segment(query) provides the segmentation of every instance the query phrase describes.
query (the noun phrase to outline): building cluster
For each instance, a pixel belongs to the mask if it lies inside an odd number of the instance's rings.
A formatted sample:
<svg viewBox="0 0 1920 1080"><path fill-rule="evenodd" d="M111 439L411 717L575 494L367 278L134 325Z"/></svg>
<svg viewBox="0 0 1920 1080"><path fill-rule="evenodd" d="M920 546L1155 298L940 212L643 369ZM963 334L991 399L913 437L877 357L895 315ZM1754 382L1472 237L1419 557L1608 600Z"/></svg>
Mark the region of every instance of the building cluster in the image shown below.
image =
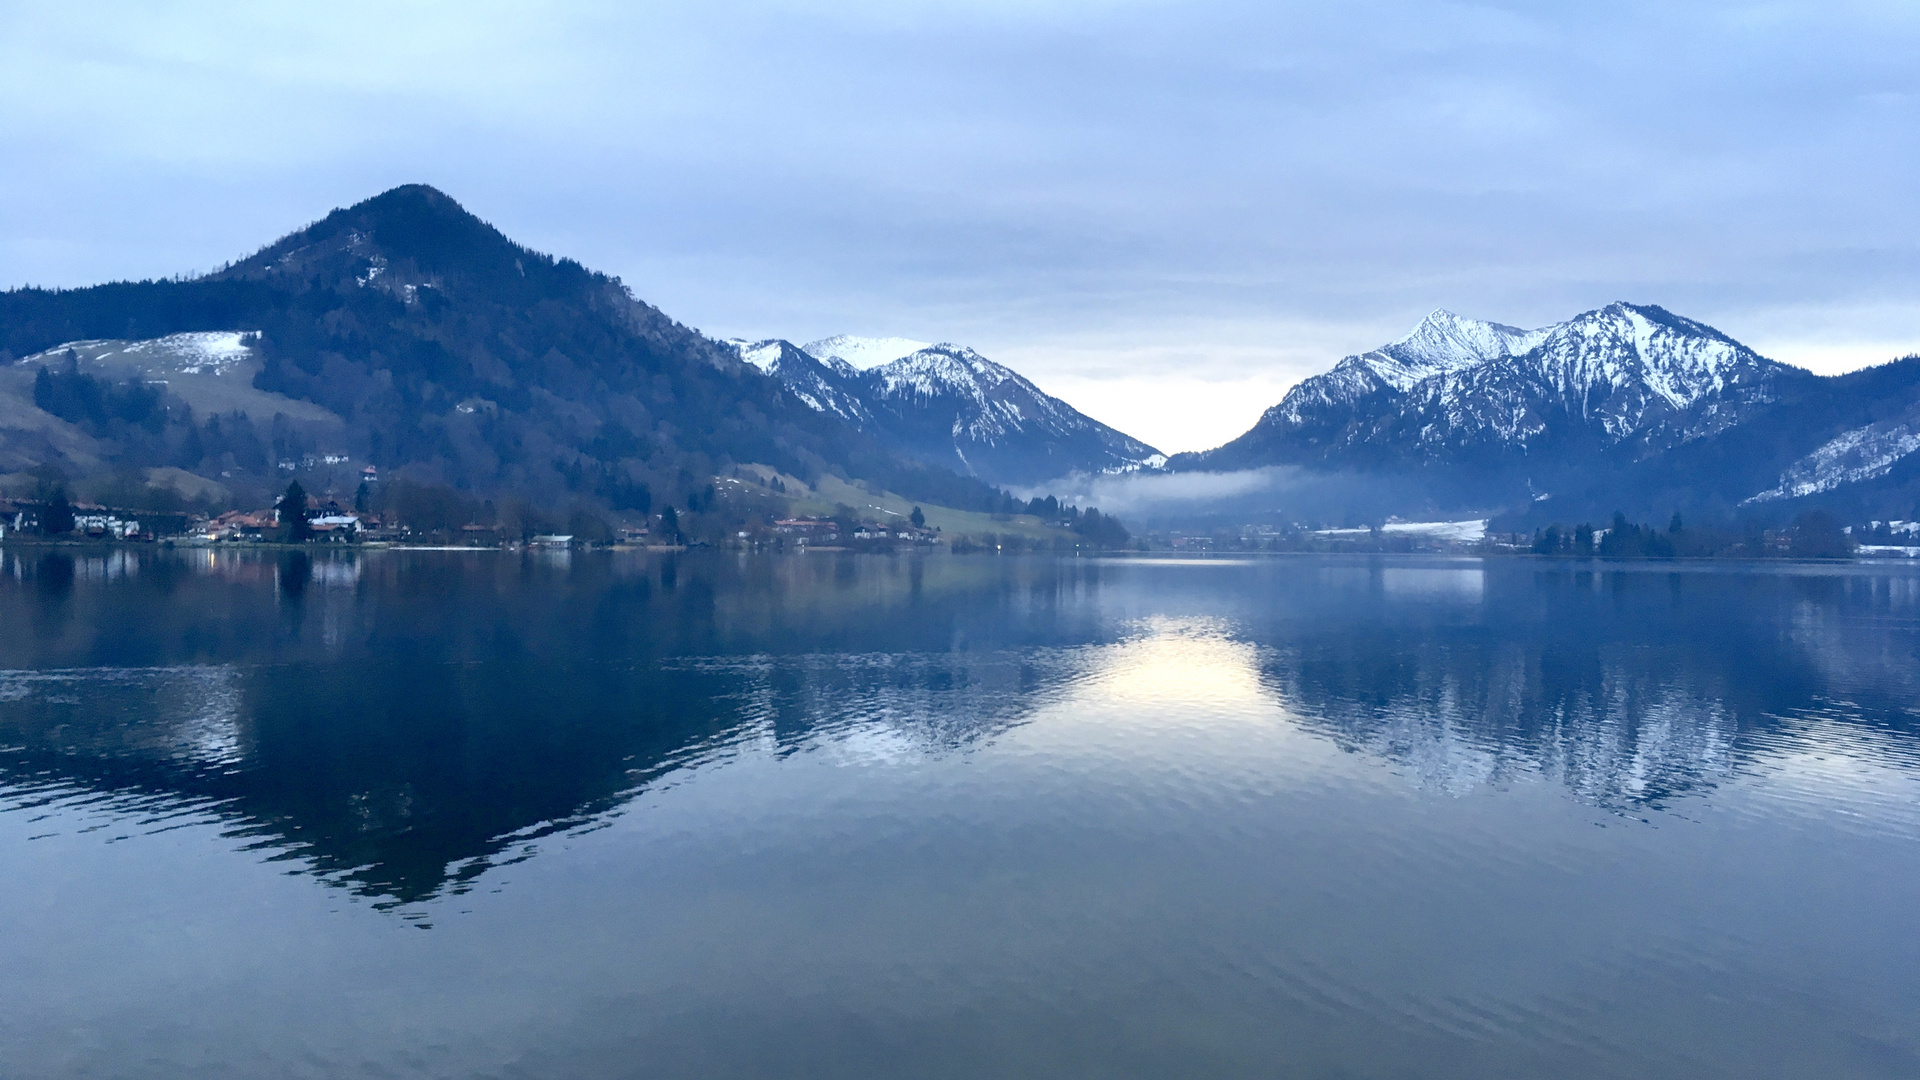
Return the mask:
<svg viewBox="0 0 1920 1080"><path fill-rule="evenodd" d="M65 506L65 513L71 517L70 533L76 537L117 540L153 540L156 536L177 533L187 520L187 515L113 508L89 502L78 502ZM0 499L0 539L12 534L42 534L54 506L48 502L24 499Z"/></svg>
<svg viewBox="0 0 1920 1080"><path fill-rule="evenodd" d="M798 545L819 545L834 544L845 541L936 544L940 536L936 530L909 524L885 525L875 522L842 522L831 518L809 517L777 519L773 524L773 533Z"/></svg>

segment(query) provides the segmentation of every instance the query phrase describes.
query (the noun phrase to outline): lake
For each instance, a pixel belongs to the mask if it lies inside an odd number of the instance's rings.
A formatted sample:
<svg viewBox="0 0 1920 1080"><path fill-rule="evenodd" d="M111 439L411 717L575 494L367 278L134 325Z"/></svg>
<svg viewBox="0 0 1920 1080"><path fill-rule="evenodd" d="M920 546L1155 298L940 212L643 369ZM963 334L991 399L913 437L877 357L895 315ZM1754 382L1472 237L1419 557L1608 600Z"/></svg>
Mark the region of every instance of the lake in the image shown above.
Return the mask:
<svg viewBox="0 0 1920 1080"><path fill-rule="evenodd" d="M8 547L0 557L0 1077L1920 1077L1920 571L1906 566L1672 565L1458 559L1106 560L936 556L443 552L298 553Z"/></svg>

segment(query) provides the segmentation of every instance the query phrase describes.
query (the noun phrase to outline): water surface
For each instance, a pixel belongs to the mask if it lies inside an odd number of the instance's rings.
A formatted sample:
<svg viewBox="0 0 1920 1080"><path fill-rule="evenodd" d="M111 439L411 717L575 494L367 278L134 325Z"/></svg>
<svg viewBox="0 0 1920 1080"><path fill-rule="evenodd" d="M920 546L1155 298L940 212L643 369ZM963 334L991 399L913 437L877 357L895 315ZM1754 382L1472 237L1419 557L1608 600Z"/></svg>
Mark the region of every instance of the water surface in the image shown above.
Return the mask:
<svg viewBox="0 0 1920 1080"><path fill-rule="evenodd" d="M712 1076L1914 1077L1920 1070L1920 574L1905 567L1678 567L1463 560L1119 561L831 555L777 557L388 552L333 556L9 548L0 557L0 1075L28 1077L667 1077Z"/></svg>

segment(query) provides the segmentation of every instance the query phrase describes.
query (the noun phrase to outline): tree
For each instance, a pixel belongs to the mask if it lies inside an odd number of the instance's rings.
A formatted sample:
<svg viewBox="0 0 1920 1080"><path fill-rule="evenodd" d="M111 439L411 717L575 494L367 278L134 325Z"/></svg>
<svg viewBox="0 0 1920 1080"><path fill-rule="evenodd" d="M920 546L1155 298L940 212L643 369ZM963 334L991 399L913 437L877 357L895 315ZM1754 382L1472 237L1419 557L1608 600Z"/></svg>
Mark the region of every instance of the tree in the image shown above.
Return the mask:
<svg viewBox="0 0 1920 1080"><path fill-rule="evenodd" d="M41 532L45 535L64 535L72 532L75 526L75 519L64 487L58 487L54 491L51 499L40 516Z"/></svg>
<svg viewBox="0 0 1920 1080"><path fill-rule="evenodd" d="M278 505L284 541L290 543L304 543L312 537L312 527L306 515L307 494L297 480L289 484Z"/></svg>
<svg viewBox="0 0 1920 1080"><path fill-rule="evenodd" d="M1106 548L1119 548L1125 546L1132 537L1116 518L1102 514L1095 508L1088 508L1084 513L1076 515L1071 530L1088 541L1092 546Z"/></svg>
<svg viewBox="0 0 1920 1080"><path fill-rule="evenodd" d="M1684 526L1682 515L1676 510L1671 517L1668 529L1669 534L1680 534L1683 530Z"/></svg>
<svg viewBox="0 0 1920 1080"><path fill-rule="evenodd" d="M29 474L34 480L31 497L35 502L50 502L57 496L65 499L67 477L65 472L57 466L50 463L44 463L29 470Z"/></svg>
<svg viewBox="0 0 1920 1080"><path fill-rule="evenodd" d="M921 507L914 505L909 518L910 522L915 529L925 528L926 519Z"/></svg>
<svg viewBox="0 0 1920 1080"><path fill-rule="evenodd" d="M1576 555L1589 556L1594 553L1593 527L1589 524L1583 523L1576 528L1574 535L1574 551Z"/></svg>
<svg viewBox="0 0 1920 1080"><path fill-rule="evenodd" d="M680 534L680 526L677 512L673 506L669 504L663 510L661 514L661 535L670 542L677 542Z"/></svg>
<svg viewBox="0 0 1920 1080"><path fill-rule="evenodd" d="M1853 541L1827 512L1820 510L1810 510L1798 515L1791 528L1789 554L1795 558L1846 558L1852 555Z"/></svg>
<svg viewBox="0 0 1920 1080"><path fill-rule="evenodd" d="M368 484L364 480L359 483L354 496L354 509L356 513L364 514L368 510L371 492Z"/></svg>
<svg viewBox="0 0 1920 1080"><path fill-rule="evenodd" d="M595 544L609 544L613 538L612 528L604 517L585 506L575 508L569 516L567 530L576 543Z"/></svg>

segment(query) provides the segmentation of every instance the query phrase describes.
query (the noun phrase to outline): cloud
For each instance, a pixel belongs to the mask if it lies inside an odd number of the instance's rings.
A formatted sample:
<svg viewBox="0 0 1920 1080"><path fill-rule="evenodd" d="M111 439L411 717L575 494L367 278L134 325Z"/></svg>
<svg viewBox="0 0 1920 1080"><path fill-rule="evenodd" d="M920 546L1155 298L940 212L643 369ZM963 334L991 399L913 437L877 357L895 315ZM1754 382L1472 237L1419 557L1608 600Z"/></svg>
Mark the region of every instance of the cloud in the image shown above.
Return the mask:
<svg viewBox="0 0 1920 1080"><path fill-rule="evenodd" d="M1660 303L1733 333L1814 351L1822 343L1920 348L1920 218L1910 181L1920 160L1920 10L1906 4L1199 3L330 4L14 5L0 9L0 253L6 283L70 284L210 268L337 206L403 181L434 182L521 240L618 274L675 316L717 334L806 340L845 331L965 342L1014 363L1041 384L1106 386L1097 415L1175 452L1207 439L1205 384L1261 394L1398 335L1434 306L1534 326L1622 297ZM1186 420L1158 427L1171 386L1184 386ZM1846 333L1846 311L1879 311L1871 332Z"/></svg>
<svg viewBox="0 0 1920 1080"><path fill-rule="evenodd" d="M1465 505L1402 477L1313 472L1285 465L1222 473L1188 473L1076 474L1017 494L1023 498L1053 495L1072 505L1096 507L1119 518L1135 530L1261 522L1269 524L1362 525L1385 520L1390 514L1419 515L1422 521L1486 516L1490 508Z"/></svg>
<svg viewBox="0 0 1920 1080"><path fill-rule="evenodd" d="M1075 504L1096 505L1114 514L1135 513L1192 504L1214 506L1223 500L1255 494L1277 494L1295 489L1314 478L1288 466L1229 472L1135 473L1112 475L1077 474L1056 482L1016 493L1023 498L1054 493Z"/></svg>

